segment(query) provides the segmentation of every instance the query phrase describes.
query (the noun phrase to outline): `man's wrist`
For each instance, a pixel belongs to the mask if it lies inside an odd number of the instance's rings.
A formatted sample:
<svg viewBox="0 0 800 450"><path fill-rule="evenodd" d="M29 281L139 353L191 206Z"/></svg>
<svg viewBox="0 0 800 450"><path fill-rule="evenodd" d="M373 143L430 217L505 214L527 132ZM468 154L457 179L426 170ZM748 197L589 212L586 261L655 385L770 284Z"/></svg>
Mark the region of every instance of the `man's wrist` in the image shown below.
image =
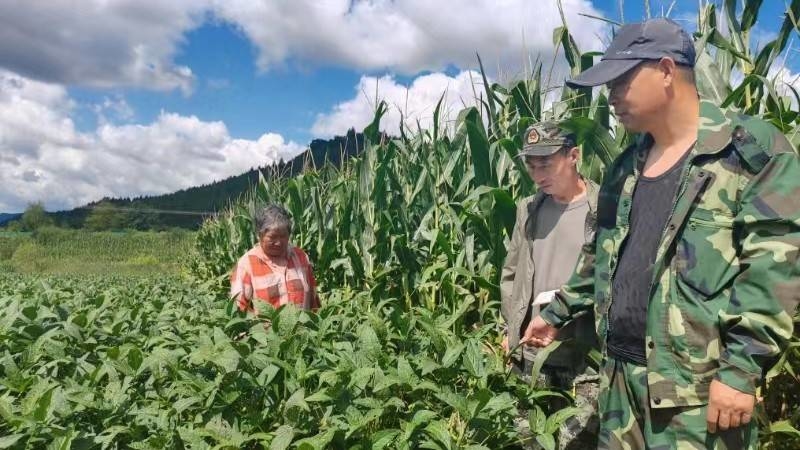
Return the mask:
<svg viewBox="0 0 800 450"><path fill-rule="evenodd" d="M549 307L542 310L540 314L540 318L549 326L556 328L560 328L563 323L550 309Z"/></svg>
<svg viewBox="0 0 800 450"><path fill-rule="evenodd" d="M756 387L759 383L761 377L761 373L750 373L736 366L728 364L723 360L721 365L715 377L715 379L729 387L737 390L743 393L751 395L755 395Z"/></svg>

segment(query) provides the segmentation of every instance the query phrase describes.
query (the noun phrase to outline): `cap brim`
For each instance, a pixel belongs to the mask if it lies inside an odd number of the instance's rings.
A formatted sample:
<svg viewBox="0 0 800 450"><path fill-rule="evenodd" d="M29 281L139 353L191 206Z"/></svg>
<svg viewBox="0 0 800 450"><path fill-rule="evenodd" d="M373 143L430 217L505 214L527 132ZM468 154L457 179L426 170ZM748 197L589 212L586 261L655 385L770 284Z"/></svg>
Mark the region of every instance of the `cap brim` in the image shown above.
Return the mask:
<svg viewBox="0 0 800 450"><path fill-rule="evenodd" d="M556 153L563 146L559 145L538 145L540 146L530 147L519 152L517 156L521 158L528 156L549 156Z"/></svg>
<svg viewBox="0 0 800 450"><path fill-rule="evenodd" d="M643 60L637 59L624 60L620 59L611 59L609 60L603 60L586 70L582 72L574 78L566 81L567 86L573 88L590 87L602 85L610 82L621 76L638 65Z"/></svg>

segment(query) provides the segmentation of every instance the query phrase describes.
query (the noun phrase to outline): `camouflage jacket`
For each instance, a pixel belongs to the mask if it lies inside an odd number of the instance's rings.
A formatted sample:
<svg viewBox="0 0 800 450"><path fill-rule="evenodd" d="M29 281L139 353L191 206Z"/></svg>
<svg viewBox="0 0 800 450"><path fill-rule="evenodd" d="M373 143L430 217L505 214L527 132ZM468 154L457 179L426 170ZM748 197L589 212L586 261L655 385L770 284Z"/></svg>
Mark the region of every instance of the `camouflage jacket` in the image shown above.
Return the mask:
<svg viewBox="0 0 800 450"><path fill-rule="evenodd" d="M792 317L800 299L800 277L797 252L800 245L800 160L788 140L770 124L702 101L698 138L683 169L681 183L657 251L646 322L647 381L651 408L706 404L709 385L714 378L743 392L753 393L764 372L785 347L793 332ZM607 353L608 311L613 300L612 283L621 248L628 232L632 195L653 138L644 135L618 157L606 173L598 202L598 227L594 246L585 246L574 275L542 315L545 321L559 328L577 314L592 307L604 357Z"/></svg>

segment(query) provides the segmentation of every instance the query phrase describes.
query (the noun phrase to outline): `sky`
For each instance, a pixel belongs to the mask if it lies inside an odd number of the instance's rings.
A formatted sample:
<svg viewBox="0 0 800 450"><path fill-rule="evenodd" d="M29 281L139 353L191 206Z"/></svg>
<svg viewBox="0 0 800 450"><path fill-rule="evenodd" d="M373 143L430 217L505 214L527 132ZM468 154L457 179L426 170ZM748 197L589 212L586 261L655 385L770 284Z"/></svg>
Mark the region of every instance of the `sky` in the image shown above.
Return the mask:
<svg viewBox="0 0 800 450"><path fill-rule="evenodd" d="M480 82L476 54L480 54L491 80L502 82L522 77L529 61L555 61L557 78L563 75L564 60L553 53L552 30L562 24L555 0L120 0L3 0L0 4L0 185L0 212L21 212L30 203L40 201L51 211L71 208L104 198L162 194L223 179L301 153L312 139L344 134L351 126L361 131L371 120L377 99L386 100L391 109L382 124L387 133L397 132L402 119L428 127L437 101L445 93L444 107L451 119L465 106L475 105L473 89ZM567 23L581 51L602 50L609 40L610 25L589 15L633 23L646 17L645 0L561 0ZM699 0L649 0L651 16L667 14L693 31ZM763 43L775 35L782 20L785 0L765 0L753 35ZM800 72L800 60L789 50L782 75L791 80Z"/></svg>

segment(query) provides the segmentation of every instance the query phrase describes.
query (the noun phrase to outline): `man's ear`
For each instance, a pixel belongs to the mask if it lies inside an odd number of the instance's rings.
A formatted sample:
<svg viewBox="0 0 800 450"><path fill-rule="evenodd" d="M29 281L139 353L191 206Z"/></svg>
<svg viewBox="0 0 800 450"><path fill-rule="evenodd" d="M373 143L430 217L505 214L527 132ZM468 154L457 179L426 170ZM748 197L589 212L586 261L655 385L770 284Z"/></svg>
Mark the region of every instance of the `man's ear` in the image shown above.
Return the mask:
<svg viewBox="0 0 800 450"><path fill-rule="evenodd" d="M672 58L668 57L663 57L658 63L658 67L662 74L664 78L665 86L673 85L679 76L678 71L678 67Z"/></svg>
<svg viewBox="0 0 800 450"><path fill-rule="evenodd" d="M574 162L577 166L577 164L580 160L580 151L579 147L575 146L574 146L569 150L568 155L573 163Z"/></svg>

